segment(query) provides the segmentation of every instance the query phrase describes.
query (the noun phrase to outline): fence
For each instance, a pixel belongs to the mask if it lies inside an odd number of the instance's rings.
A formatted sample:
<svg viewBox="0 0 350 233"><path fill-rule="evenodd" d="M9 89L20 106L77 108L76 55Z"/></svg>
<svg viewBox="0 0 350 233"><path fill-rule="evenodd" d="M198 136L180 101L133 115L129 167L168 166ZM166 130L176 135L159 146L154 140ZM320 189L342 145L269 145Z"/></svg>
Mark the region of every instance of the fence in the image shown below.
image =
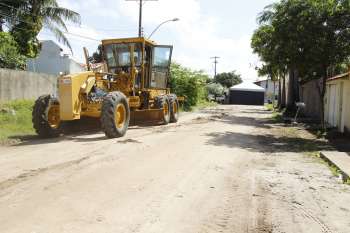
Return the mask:
<svg viewBox="0 0 350 233"><path fill-rule="evenodd" d="M57 91L57 77L53 75L23 71L4 69L0 69L0 101L4 101L20 99L35 99L41 95L46 94L55 94Z"/></svg>

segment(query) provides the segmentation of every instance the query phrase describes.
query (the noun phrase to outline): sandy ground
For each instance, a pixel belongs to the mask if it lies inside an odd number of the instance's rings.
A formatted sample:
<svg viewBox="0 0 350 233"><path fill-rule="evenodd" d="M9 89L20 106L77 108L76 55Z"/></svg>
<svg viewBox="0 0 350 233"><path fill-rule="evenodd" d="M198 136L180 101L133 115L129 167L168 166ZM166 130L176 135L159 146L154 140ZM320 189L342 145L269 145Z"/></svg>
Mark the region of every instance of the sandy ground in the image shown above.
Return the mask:
<svg viewBox="0 0 350 233"><path fill-rule="evenodd" d="M281 127L269 123L266 119L270 114L261 107L231 106L221 106L196 113L185 114L179 123L166 126L143 127L132 127L124 138L107 140L102 133L81 133L55 139L26 141L16 146L0 148L0 233L43 233L82 232L86 233L147 232L152 233L245 232L333 232L350 233L350 186L342 184L319 159L305 155L305 144L316 143L311 139L294 139L284 135Z"/></svg>

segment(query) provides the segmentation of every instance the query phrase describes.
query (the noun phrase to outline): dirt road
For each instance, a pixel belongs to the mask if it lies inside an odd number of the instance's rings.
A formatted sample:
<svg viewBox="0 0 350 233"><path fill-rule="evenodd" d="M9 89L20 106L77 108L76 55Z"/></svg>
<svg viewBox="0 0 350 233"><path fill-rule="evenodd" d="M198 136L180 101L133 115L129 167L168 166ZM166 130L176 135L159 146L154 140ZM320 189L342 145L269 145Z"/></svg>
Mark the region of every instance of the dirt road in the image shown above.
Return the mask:
<svg viewBox="0 0 350 233"><path fill-rule="evenodd" d="M284 130L270 123L265 119L271 115L261 107L220 106L196 113L185 114L179 123L174 125L150 127L134 127L129 130L126 137L119 139L107 140L102 133L77 134L49 140L31 140L16 146L0 148L0 233L60 233L64 232L105 233L148 232L152 233L245 232L336 232L345 233L350 232L350 187L342 184L333 176L327 166L321 163L315 158L305 155L306 150L303 145L315 143L312 139L294 139L280 133Z"/></svg>

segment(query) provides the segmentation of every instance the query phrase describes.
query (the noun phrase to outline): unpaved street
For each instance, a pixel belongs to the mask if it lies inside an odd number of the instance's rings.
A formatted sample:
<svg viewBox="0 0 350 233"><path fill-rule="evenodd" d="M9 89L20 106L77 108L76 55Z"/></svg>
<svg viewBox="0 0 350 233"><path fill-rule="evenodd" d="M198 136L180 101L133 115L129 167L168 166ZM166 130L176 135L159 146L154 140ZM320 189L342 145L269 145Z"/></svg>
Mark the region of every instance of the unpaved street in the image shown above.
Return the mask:
<svg viewBox="0 0 350 233"><path fill-rule="evenodd" d="M184 114L179 123L166 126L144 127L132 127L124 138L107 140L102 133L81 133L48 140L30 140L15 146L0 148L0 233L60 233L64 232L107 233L147 232L152 233L245 232L333 232L350 233L350 186L342 184L332 174L328 167L316 158L306 155L306 149L301 145L314 143L312 139L293 139L283 134L282 126L270 124L265 118L271 115L261 107L219 106L199 112Z"/></svg>

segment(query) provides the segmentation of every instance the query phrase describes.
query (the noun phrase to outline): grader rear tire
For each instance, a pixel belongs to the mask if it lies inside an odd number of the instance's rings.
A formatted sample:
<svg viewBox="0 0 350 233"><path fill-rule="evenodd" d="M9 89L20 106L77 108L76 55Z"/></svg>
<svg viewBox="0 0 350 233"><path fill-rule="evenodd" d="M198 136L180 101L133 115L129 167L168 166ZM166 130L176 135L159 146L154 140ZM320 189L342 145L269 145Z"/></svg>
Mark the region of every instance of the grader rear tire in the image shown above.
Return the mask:
<svg viewBox="0 0 350 233"><path fill-rule="evenodd" d="M49 95L43 95L38 98L35 102L32 114L32 119L33 127L38 135L43 138L57 137L62 133L61 127L61 123L59 116L59 111L57 114L58 99L54 98Z"/></svg>
<svg viewBox="0 0 350 233"><path fill-rule="evenodd" d="M170 110L170 122L172 123L176 123L178 121L179 117L179 103L176 95L175 94L171 94L170 96L169 94Z"/></svg>
<svg viewBox="0 0 350 233"><path fill-rule="evenodd" d="M170 122L170 102L168 97L164 95L165 96L157 96L155 99L156 107L163 110L162 113L163 113L162 118L163 124L166 125Z"/></svg>
<svg viewBox="0 0 350 233"><path fill-rule="evenodd" d="M101 127L105 134L109 138L116 138L124 136L128 128L130 119L130 110L126 96L120 92L110 92L104 99L102 104L101 115Z"/></svg>

